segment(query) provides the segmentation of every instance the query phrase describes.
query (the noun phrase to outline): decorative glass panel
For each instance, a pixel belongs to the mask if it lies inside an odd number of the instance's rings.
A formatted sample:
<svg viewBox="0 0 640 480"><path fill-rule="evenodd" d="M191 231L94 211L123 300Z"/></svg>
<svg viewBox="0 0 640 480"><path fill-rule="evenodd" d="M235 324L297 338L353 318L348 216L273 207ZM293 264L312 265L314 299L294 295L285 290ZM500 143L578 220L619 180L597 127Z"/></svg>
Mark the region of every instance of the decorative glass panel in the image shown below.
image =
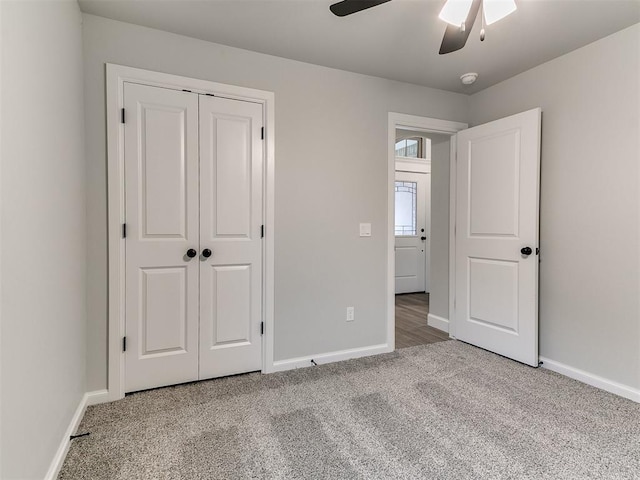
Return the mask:
<svg viewBox="0 0 640 480"><path fill-rule="evenodd" d="M417 211L416 207L417 201L417 182L411 182L395 181L395 236L417 236Z"/></svg>
<svg viewBox="0 0 640 480"><path fill-rule="evenodd" d="M405 139L400 141L396 142L395 150L396 156L405 157L415 158L419 158L419 139Z"/></svg>

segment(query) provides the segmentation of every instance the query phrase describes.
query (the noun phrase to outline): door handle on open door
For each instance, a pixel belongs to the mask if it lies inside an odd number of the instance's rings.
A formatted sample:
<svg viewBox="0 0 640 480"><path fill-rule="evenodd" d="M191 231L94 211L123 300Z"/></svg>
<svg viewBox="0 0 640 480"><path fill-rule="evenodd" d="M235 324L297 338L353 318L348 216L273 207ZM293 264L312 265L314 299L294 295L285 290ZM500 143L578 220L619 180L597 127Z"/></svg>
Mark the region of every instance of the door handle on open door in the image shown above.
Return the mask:
<svg viewBox="0 0 640 480"><path fill-rule="evenodd" d="M425 241L427 237L425 236L421 236L421 240L424 241Z"/></svg>
<svg viewBox="0 0 640 480"><path fill-rule="evenodd" d="M521 254L525 256L528 256L532 254L532 249L529 247L523 247L521 250Z"/></svg>

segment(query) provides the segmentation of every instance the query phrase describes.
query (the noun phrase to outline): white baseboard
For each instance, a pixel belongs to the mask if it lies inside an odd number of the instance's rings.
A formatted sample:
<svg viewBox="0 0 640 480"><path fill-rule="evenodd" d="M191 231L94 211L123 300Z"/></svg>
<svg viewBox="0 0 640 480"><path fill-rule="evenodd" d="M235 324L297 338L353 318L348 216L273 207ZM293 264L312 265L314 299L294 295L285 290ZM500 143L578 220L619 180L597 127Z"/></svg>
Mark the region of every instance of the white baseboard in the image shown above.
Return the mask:
<svg viewBox="0 0 640 480"><path fill-rule="evenodd" d="M386 344L380 344L371 346L313 355L277 361L274 362L271 368L266 369L266 373L270 373L288 370L313 366L311 359L318 365L379 354L394 351Z"/></svg>
<svg viewBox="0 0 640 480"><path fill-rule="evenodd" d="M98 390L87 393L87 406L90 406L108 402L110 401L109 394L108 390L104 389L102 390Z"/></svg>
<svg viewBox="0 0 640 480"><path fill-rule="evenodd" d="M429 313L427 317L427 324L432 327L438 329L447 333L449 333L449 320L445 318Z"/></svg>
<svg viewBox="0 0 640 480"><path fill-rule="evenodd" d="M595 387L640 403L640 390L590 373L561 363L541 356L539 359L542 363L542 367Z"/></svg>
<svg viewBox="0 0 640 480"><path fill-rule="evenodd" d="M70 445L70 438L76 431L85 413L86 407L100 403L104 403L108 401L108 390L97 390L99 391L88 392L84 394L73 416L56 453L50 465L50 467L45 477L45 480L56 480L68 452Z"/></svg>
<svg viewBox="0 0 640 480"><path fill-rule="evenodd" d="M45 477L45 480L56 480L65 459L70 446L70 436L75 433L83 417L87 404L89 394L85 393L80 401L80 402L61 441L57 451L50 465L50 467Z"/></svg>

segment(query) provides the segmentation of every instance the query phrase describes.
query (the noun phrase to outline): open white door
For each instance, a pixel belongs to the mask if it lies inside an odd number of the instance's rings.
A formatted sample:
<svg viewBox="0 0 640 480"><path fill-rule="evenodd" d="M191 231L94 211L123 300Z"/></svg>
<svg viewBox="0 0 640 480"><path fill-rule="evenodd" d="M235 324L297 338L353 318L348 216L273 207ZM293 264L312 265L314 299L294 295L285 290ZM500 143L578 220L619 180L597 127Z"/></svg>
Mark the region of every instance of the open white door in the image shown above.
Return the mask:
<svg viewBox="0 0 640 480"><path fill-rule="evenodd" d="M539 108L459 132L457 137L455 309L456 337L461 340L532 366L538 366L538 281L539 185L541 112Z"/></svg>

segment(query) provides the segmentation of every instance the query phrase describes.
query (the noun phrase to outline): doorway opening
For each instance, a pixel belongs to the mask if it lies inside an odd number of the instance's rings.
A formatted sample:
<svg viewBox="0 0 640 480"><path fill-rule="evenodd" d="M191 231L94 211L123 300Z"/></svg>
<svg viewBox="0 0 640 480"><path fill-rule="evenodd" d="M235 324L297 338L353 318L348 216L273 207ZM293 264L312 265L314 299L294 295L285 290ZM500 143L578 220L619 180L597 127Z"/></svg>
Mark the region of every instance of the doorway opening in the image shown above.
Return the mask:
<svg viewBox="0 0 640 480"><path fill-rule="evenodd" d="M388 302L388 333L389 345L393 348L401 348L444 341L450 338L449 325L449 244L450 240L449 209L450 198L449 181L450 160L453 152L452 136L457 132L466 128L465 124L394 113L389 113L389 200Z"/></svg>
<svg viewBox="0 0 640 480"><path fill-rule="evenodd" d="M449 199L446 195L448 179L446 173L449 162L450 135L429 133L401 128L396 128L395 161L394 213L395 257L395 307L396 321L395 325L396 347L403 348L449 340L448 331L429 325L431 285L435 284L436 301L435 310L438 314L446 304L438 305L443 289L438 285L442 270L448 268L447 262L441 259L447 255L448 231L445 225ZM432 189L432 164L436 162L436 186ZM432 208L436 212L435 233L432 229ZM435 266L431 260L433 247L435 255Z"/></svg>

